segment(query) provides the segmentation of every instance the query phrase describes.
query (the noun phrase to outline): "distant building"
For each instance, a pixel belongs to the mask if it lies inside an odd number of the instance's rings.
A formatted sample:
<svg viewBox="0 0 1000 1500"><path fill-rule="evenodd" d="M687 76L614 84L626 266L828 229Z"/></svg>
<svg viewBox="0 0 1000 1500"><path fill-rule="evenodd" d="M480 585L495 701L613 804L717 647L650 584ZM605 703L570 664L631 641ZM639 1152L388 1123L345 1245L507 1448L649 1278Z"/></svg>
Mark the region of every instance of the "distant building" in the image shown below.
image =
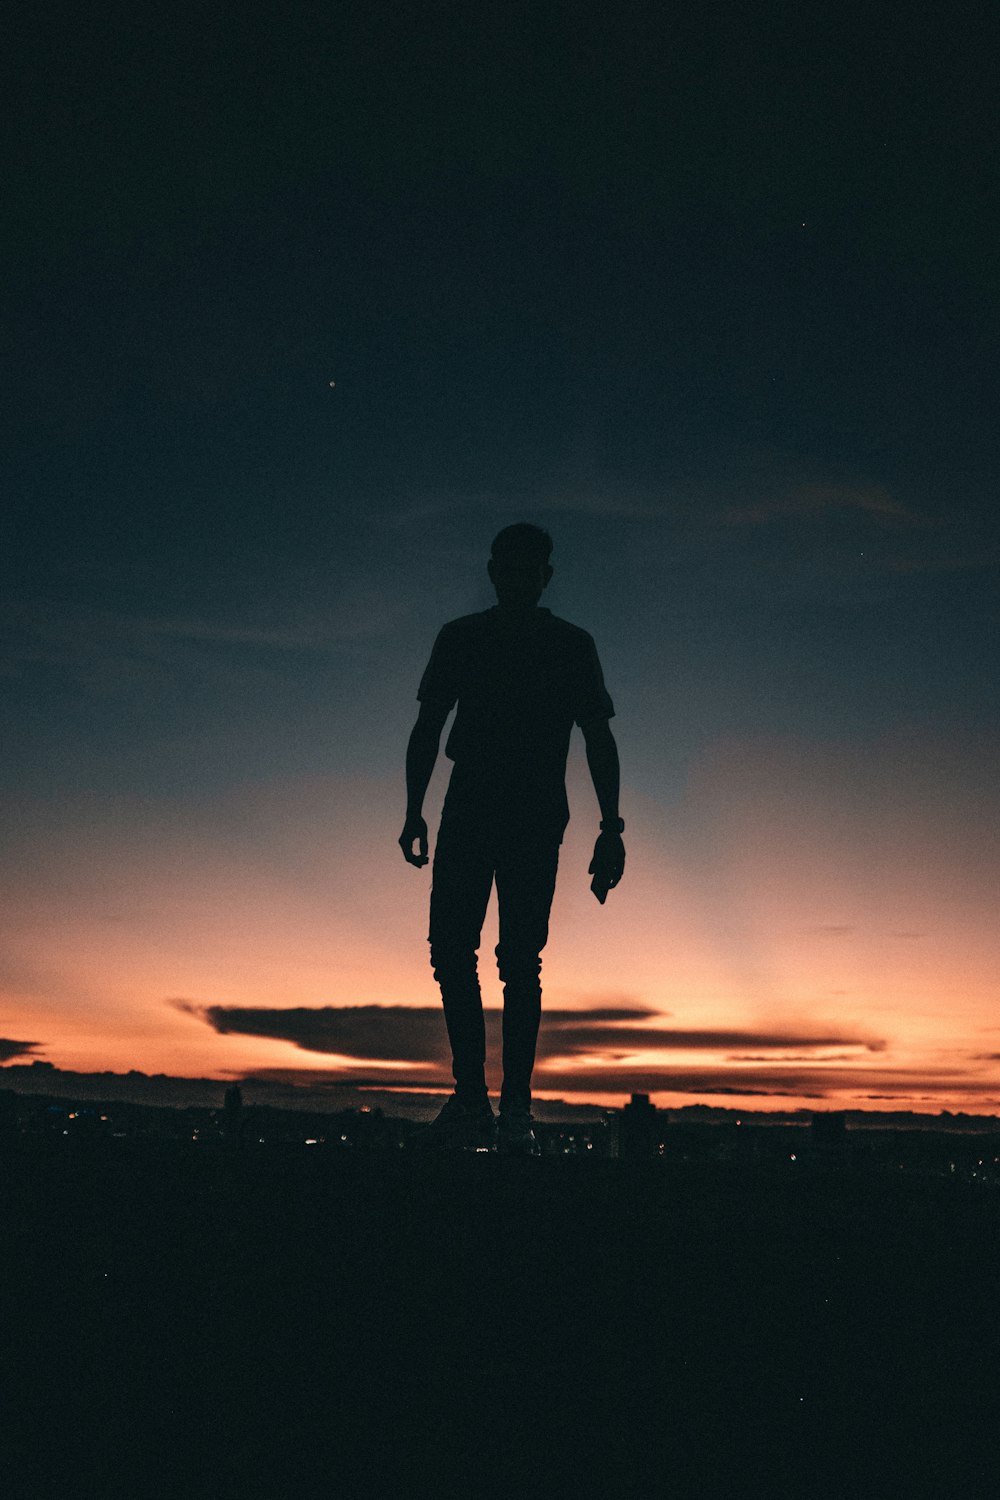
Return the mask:
<svg viewBox="0 0 1000 1500"><path fill-rule="evenodd" d="M604 1122L606 1127L608 1147L607 1154L611 1159L618 1159L621 1154L621 1111L617 1109L609 1109L604 1112Z"/></svg>
<svg viewBox="0 0 1000 1500"><path fill-rule="evenodd" d="M848 1147L846 1113L842 1111L817 1112L813 1115L809 1131L812 1156L817 1162L835 1165L842 1165L847 1157Z"/></svg>
<svg viewBox="0 0 1000 1500"><path fill-rule="evenodd" d="M81 1104L67 1114L67 1123L70 1136L80 1140L91 1140L103 1137L106 1133L103 1127L106 1123L106 1117L101 1114L99 1107Z"/></svg>
<svg viewBox="0 0 1000 1500"><path fill-rule="evenodd" d="M620 1155L626 1160L648 1159L659 1155L661 1127L657 1109L650 1101L648 1093L632 1093L630 1103L621 1110Z"/></svg>
<svg viewBox="0 0 1000 1500"><path fill-rule="evenodd" d="M243 1105L242 1094L238 1084L234 1084L226 1089L224 1100L223 1127L223 1134L228 1144L234 1147L240 1144L243 1126Z"/></svg>
<svg viewBox="0 0 1000 1500"><path fill-rule="evenodd" d="M534 1129L540 1144L543 1156L579 1156L591 1159L605 1159L617 1155L617 1133L612 1123L607 1117L595 1120L536 1123Z"/></svg>
<svg viewBox="0 0 1000 1500"><path fill-rule="evenodd" d="M17 1105L17 1097L13 1091L4 1089L0 1091L0 1148L5 1144L13 1142L16 1137L18 1128Z"/></svg>

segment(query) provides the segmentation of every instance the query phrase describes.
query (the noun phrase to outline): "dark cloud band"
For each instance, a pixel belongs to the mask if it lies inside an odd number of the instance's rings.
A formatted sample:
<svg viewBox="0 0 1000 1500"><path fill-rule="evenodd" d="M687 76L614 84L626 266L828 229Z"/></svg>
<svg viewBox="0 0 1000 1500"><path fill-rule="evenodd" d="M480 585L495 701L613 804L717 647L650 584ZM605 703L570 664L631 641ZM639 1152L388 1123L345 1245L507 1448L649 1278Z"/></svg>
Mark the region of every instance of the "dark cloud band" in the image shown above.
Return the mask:
<svg viewBox="0 0 1000 1500"><path fill-rule="evenodd" d="M442 1008L374 1005L277 1008L206 1005L177 1000L174 1004L203 1020L220 1034L241 1034L286 1041L303 1050L371 1061L404 1062L419 1066L447 1064L449 1053ZM613 1054L623 1058L636 1053L659 1050L773 1049L782 1051L854 1047L877 1053L885 1048L884 1040L827 1029L816 1033L693 1029L622 1023L648 1021L659 1013L648 1009L596 1007L589 1009L544 1011L537 1049L538 1061ZM489 1043L499 1044L502 1010L488 1006L484 1010Z"/></svg>
<svg viewBox="0 0 1000 1500"><path fill-rule="evenodd" d="M31 1055L45 1044L37 1042L22 1041L0 1037L0 1063L6 1062L14 1058Z"/></svg>

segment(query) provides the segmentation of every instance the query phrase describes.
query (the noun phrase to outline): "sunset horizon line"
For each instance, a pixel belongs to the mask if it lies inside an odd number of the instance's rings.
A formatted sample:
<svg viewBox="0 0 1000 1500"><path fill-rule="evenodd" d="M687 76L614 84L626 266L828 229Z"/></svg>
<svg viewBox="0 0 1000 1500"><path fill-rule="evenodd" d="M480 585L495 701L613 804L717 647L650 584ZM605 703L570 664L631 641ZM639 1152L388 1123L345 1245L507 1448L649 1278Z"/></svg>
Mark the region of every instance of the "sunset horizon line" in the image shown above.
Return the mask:
<svg viewBox="0 0 1000 1500"><path fill-rule="evenodd" d="M365 1097L382 1096L416 1105L433 1102L452 1091L448 1081L427 1079L393 1082L376 1078L352 1079L325 1076L318 1071L278 1069L257 1071L224 1070L221 1075L150 1072L134 1068L121 1072L110 1069L84 1071L62 1068L47 1060L37 1058L0 1066L0 1091L20 1092L16 1083L55 1084L56 1092L41 1086L23 1091L73 1099L72 1084L88 1088L129 1086L137 1095L145 1084L160 1092L175 1084L179 1092L215 1089L221 1091L237 1085L271 1094L273 1098L246 1101L266 1107L310 1109L339 1095L358 1097L338 1100L334 1111L363 1108ZM604 1089L576 1098L541 1087L532 1091L536 1104L566 1111L577 1109L584 1113L619 1111L640 1097L665 1114L692 1112L749 1116L808 1116L830 1114L893 1118L903 1116L917 1120L963 1119L1000 1122L1000 1106L976 1108L970 1099L957 1108L942 1104L936 1111L929 1100L924 1108L915 1108L902 1097L868 1101L819 1099L803 1100L803 1095L761 1090L756 1096L734 1090L683 1094L679 1090ZM114 1102L173 1108L212 1107L210 1101L157 1097L129 1097L120 1094ZM290 1076L297 1071L306 1077Z"/></svg>

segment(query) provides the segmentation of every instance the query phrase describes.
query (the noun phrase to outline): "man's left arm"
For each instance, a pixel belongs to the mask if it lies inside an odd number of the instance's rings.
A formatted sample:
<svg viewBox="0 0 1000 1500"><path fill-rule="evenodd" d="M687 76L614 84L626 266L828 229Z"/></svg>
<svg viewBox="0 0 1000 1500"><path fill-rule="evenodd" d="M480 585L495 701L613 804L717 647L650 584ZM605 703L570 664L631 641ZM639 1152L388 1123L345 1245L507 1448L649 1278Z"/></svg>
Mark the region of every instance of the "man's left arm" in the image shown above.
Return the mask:
<svg viewBox="0 0 1000 1500"><path fill-rule="evenodd" d="M622 877L625 861L625 851L621 836L622 823L619 814L620 765L616 743L607 718L601 717L582 722L580 726L584 736L589 769L602 814L602 826L588 871L594 878L590 887L600 903L604 903L608 891L616 886Z"/></svg>

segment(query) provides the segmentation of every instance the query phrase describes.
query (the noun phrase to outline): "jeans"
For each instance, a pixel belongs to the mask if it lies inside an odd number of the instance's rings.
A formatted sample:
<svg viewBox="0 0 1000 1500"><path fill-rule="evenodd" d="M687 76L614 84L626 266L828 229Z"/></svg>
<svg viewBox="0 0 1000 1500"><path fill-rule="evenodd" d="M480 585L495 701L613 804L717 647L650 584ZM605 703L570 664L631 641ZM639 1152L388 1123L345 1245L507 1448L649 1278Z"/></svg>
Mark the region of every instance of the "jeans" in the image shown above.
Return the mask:
<svg viewBox="0 0 1000 1500"><path fill-rule="evenodd" d="M562 832L519 828L509 822L467 814L449 816L446 810L441 822L433 859L429 936L432 968L440 987L452 1055L456 1094L473 1100L485 1094L485 1028L477 965L482 926L495 877L499 912L499 942L495 950L504 991L501 1107L515 1102L528 1107L541 1009L540 954L547 940L549 917L555 886Z"/></svg>

